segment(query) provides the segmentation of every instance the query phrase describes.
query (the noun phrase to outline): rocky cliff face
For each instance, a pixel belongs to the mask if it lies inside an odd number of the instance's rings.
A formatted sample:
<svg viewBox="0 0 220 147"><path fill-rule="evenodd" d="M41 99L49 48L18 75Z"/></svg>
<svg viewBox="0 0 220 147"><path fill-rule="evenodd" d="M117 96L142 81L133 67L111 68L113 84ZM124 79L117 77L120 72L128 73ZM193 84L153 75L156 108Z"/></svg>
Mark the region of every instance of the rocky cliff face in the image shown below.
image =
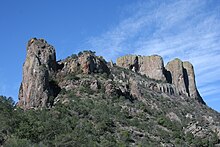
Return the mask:
<svg viewBox="0 0 220 147"><path fill-rule="evenodd" d="M59 64L61 67L61 71L65 73L81 73L85 74L98 73L105 73L109 74L109 69L107 66L107 62L101 57L95 56L95 53L91 51L85 51L79 53L77 57L77 55L73 55L70 57L64 60L59 62Z"/></svg>
<svg viewBox="0 0 220 147"><path fill-rule="evenodd" d="M120 67L125 67L123 68L131 69L134 71L141 73L142 75L146 75L148 77L153 79L165 81L166 80L164 74L164 65L162 57L158 56L159 55L147 56L139 56L129 55L127 56L119 57L117 60L116 65Z"/></svg>
<svg viewBox="0 0 220 147"><path fill-rule="evenodd" d="M204 104L206 104L205 103L198 92L197 88L196 87L194 70L192 65L189 61L183 62L179 59L175 59L167 63L166 67L165 67L167 71L171 76L170 82L175 85L179 95L183 95L196 99L200 102Z"/></svg>
<svg viewBox="0 0 220 147"><path fill-rule="evenodd" d="M23 66L23 79L20 87L19 94L19 100L18 105L23 108L26 109L33 107L45 107L47 104L50 95L52 95L49 82L49 74L52 74L56 69L56 58L55 49L44 40L43 39L39 39L33 38L28 42L27 49L27 53L25 62Z"/></svg>
<svg viewBox="0 0 220 147"><path fill-rule="evenodd" d="M183 95L183 94L187 96L189 96L188 93L187 87L186 86L185 81L188 81L188 79L185 79L189 77L187 76L185 76L183 67L183 63L182 61L178 59L174 59L173 61L168 62L168 64L166 66L167 71L171 74L171 77L172 85L173 83L176 87L179 95Z"/></svg>
<svg viewBox="0 0 220 147"><path fill-rule="evenodd" d="M204 103L204 102L199 93L196 86L195 77L193 65L189 62L185 61L187 62L183 62L183 66L184 72L186 76L185 80L186 79L185 85L186 83L186 87L188 90L188 95L193 98L194 98L203 103Z"/></svg>
<svg viewBox="0 0 220 147"><path fill-rule="evenodd" d="M158 80L169 83L174 85L174 88L171 93L179 95L183 95L196 99L200 102L204 104L205 104L198 92L197 88L196 87L194 71L192 64L188 62L182 62L182 61L178 59L174 59L173 61L168 62L168 63L165 68L164 65L163 58L157 55L149 56L142 56L126 55L128 56L119 57L117 60L116 65L117 65L124 68L130 69L141 74L146 76L152 79ZM156 86L161 92L166 91L170 88L165 88L165 90L161 84L157 84L154 86L154 90Z"/></svg>

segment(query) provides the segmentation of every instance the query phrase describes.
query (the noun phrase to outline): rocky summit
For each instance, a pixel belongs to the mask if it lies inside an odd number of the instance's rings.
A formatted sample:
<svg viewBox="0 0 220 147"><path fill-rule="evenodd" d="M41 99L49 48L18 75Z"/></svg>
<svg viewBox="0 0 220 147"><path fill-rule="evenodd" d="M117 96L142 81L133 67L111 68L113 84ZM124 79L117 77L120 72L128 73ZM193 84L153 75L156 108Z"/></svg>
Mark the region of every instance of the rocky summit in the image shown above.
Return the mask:
<svg viewBox="0 0 220 147"><path fill-rule="evenodd" d="M27 44L27 53L25 62L23 66L23 77L19 92L19 101L15 107L10 98L0 97L0 106L1 110L0 117L0 145L7 146L113 146L141 146L145 147L153 146L172 147L176 146L193 147L220 146L220 114L207 106L200 95L196 86L195 77L193 66L190 62L177 59L173 60L164 65L163 58L157 55L147 56L128 55L118 58L116 63L111 62L107 62L100 56L96 56L94 51L85 51L74 54L62 60L56 61L56 55L55 48L43 39L32 38Z"/></svg>

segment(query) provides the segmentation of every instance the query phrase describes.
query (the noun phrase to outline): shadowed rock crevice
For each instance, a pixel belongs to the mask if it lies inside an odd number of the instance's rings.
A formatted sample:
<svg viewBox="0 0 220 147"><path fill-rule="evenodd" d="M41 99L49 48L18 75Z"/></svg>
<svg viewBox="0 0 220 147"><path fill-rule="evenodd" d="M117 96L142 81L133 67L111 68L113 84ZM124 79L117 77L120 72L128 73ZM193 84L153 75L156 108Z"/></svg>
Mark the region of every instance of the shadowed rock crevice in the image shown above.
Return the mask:
<svg viewBox="0 0 220 147"><path fill-rule="evenodd" d="M136 56L134 60L134 63L130 65L129 64L129 69L135 72L138 72L139 71L139 67L138 56Z"/></svg>
<svg viewBox="0 0 220 147"><path fill-rule="evenodd" d="M184 81L186 88L186 92L187 92L189 97L190 97L189 84L188 74L186 69L184 67L183 70Z"/></svg>
<svg viewBox="0 0 220 147"><path fill-rule="evenodd" d="M165 68L164 70L164 74L166 78L166 81L171 84L172 84L172 77L171 72L166 70Z"/></svg>
<svg viewBox="0 0 220 147"><path fill-rule="evenodd" d="M57 70L62 70L64 66L64 63L61 63L57 62Z"/></svg>
<svg viewBox="0 0 220 147"><path fill-rule="evenodd" d="M51 80L49 81L50 95L50 99L49 97L48 102L49 106L53 106L54 100L58 95L60 93L61 89L58 84L55 80Z"/></svg>

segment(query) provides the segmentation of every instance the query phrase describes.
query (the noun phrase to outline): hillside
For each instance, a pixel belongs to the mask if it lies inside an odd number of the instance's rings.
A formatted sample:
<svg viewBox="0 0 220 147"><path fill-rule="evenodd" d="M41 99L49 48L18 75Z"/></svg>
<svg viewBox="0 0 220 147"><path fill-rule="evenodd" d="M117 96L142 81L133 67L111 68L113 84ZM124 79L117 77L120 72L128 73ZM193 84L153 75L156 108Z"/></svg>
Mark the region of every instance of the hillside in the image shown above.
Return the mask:
<svg viewBox="0 0 220 147"><path fill-rule="evenodd" d="M217 146L220 142L220 114L208 107L203 100L196 87L195 78L193 67L189 62L183 62L177 58L171 61L164 67L162 58L158 55L150 56L140 56L130 55L118 58L116 64L111 62L107 63L102 57L96 56L94 52L90 51L84 51L60 61L56 61L56 53L54 47L48 44L45 40L33 38L29 41L27 47L27 54L23 69L23 78L19 93L19 101L15 107L12 98L0 97L0 118L1 124L0 143L4 146L95 146L169 146Z"/></svg>

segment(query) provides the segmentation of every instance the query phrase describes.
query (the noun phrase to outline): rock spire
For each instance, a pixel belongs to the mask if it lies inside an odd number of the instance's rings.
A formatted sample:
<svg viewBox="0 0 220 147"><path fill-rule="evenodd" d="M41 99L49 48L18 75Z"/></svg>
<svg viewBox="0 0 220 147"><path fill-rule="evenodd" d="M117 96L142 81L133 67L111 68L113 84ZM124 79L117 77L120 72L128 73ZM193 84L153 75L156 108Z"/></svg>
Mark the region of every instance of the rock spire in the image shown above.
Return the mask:
<svg viewBox="0 0 220 147"><path fill-rule="evenodd" d="M49 101L49 97L53 95L51 90L50 87L49 74L52 73L56 70L56 55L54 47L50 45L43 39L39 39L33 38L28 42L27 49L27 53L25 62L23 66L23 79L20 87L19 94L19 100L18 105L24 109L28 109L32 107L46 107Z"/></svg>

